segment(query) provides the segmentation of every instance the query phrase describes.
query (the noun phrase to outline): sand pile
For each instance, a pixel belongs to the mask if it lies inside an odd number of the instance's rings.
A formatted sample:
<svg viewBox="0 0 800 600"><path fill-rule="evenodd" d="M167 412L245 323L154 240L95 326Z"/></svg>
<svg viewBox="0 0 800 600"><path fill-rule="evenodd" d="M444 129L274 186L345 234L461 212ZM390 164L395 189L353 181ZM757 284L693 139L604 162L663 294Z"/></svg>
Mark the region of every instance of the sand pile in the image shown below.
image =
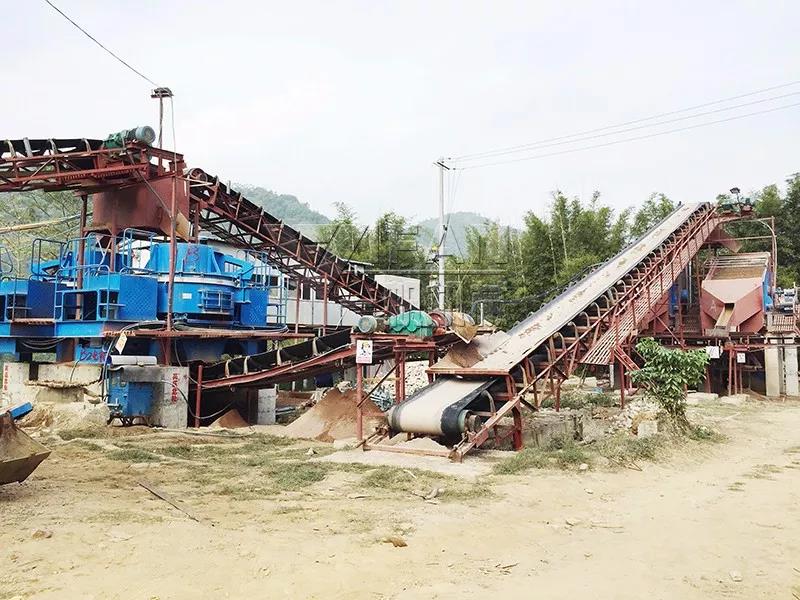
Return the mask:
<svg viewBox="0 0 800 600"><path fill-rule="evenodd" d="M109 416L108 407L103 403L96 404L85 402L61 403L38 402L33 405L33 410L18 423L23 427L34 428L48 428L61 429L89 427L105 427Z"/></svg>
<svg viewBox="0 0 800 600"><path fill-rule="evenodd" d="M356 437L356 394L354 390L349 390L343 393L333 387L310 409L286 427L285 434L290 437L309 439L315 439L320 441L329 442L336 440ZM386 420L382 412L372 401L367 399L363 404L364 420L364 435L370 434L375 428L386 424Z"/></svg>
<svg viewBox="0 0 800 600"><path fill-rule="evenodd" d="M230 429L248 427L250 426L241 416L237 409L233 408L226 412L211 424L209 428L221 428Z"/></svg>

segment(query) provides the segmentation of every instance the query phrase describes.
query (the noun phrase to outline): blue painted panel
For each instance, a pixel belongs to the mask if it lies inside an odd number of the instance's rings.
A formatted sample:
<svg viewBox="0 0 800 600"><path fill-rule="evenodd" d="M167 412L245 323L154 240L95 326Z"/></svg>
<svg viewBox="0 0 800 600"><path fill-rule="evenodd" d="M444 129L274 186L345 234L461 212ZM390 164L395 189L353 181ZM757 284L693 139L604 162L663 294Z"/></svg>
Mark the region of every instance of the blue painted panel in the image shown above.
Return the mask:
<svg viewBox="0 0 800 600"><path fill-rule="evenodd" d="M246 288L239 291L239 315L238 324L243 327L264 328L267 324L267 309L269 302L269 290L263 289Z"/></svg>

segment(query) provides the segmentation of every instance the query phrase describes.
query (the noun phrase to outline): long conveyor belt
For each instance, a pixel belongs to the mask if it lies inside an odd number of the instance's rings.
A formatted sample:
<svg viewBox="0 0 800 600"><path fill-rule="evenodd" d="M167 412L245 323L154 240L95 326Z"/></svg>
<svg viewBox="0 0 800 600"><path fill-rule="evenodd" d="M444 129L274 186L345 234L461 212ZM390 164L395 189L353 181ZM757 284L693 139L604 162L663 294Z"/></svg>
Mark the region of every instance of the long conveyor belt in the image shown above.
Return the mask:
<svg viewBox="0 0 800 600"><path fill-rule="evenodd" d="M483 345L481 359L465 367L444 359L429 370L436 375L436 381L393 408L388 415L391 430L434 435L455 435L464 433L467 427L468 408L476 402L485 402L489 388L501 377L508 377L516 369L524 370L529 381L544 373L533 371L534 356L552 364L571 353L568 365L560 365L562 376L579 364L582 356L590 353L595 342L603 340L611 328L600 329L607 315L613 316L620 339L634 331L637 321L647 315L668 291L682 270L721 220L706 202L680 206L638 240L510 330L507 336L497 336ZM629 303L633 304L633 319L628 331L619 331L619 322L627 319ZM572 332L574 338L568 338L561 332ZM606 365L614 358L613 347ZM560 346L552 342L560 337Z"/></svg>

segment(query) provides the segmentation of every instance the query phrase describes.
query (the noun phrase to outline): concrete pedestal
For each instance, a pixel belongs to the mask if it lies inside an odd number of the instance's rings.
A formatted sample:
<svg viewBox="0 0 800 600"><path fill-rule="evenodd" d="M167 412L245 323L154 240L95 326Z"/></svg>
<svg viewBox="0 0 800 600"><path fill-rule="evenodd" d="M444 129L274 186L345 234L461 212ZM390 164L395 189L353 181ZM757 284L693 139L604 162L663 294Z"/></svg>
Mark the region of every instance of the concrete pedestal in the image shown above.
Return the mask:
<svg viewBox="0 0 800 600"><path fill-rule="evenodd" d="M188 367L179 367L170 366L166 367L152 367L158 368L162 375L161 382L155 384L151 424L157 426L168 428L185 428L187 424L187 407L189 388L189 374Z"/></svg>
<svg viewBox="0 0 800 600"><path fill-rule="evenodd" d="M276 410L277 388L271 388L258 389L257 400L256 424L261 425L270 425L276 423Z"/></svg>
<svg viewBox="0 0 800 600"><path fill-rule="evenodd" d="M783 371L781 357L781 348L777 346L767 346L764 350L764 360L766 387L766 396L772 398L778 398L782 395L783 389Z"/></svg>
<svg viewBox="0 0 800 600"><path fill-rule="evenodd" d="M784 393L787 397L794 398L800 396L800 383L798 380L798 354L797 347L785 347L783 360L784 370Z"/></svg>

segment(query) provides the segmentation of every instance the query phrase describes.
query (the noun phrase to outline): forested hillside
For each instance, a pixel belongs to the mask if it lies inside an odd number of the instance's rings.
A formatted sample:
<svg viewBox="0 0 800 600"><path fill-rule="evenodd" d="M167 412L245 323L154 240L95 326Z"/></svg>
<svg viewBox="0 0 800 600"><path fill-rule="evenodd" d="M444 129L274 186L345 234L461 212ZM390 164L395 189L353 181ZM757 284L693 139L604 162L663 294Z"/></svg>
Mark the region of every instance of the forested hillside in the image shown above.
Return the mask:
<svg viewBox="0 0 800 600"><path fill-rule="evenodd" d="M331 220L323 214L314 210L306 203L301 202L296 196L287 194L280 194L262 187L243 184L234 184L234 188L250 200L261 206L271 214L307 235L313 236L318 225L327 223Z"/></svg>

